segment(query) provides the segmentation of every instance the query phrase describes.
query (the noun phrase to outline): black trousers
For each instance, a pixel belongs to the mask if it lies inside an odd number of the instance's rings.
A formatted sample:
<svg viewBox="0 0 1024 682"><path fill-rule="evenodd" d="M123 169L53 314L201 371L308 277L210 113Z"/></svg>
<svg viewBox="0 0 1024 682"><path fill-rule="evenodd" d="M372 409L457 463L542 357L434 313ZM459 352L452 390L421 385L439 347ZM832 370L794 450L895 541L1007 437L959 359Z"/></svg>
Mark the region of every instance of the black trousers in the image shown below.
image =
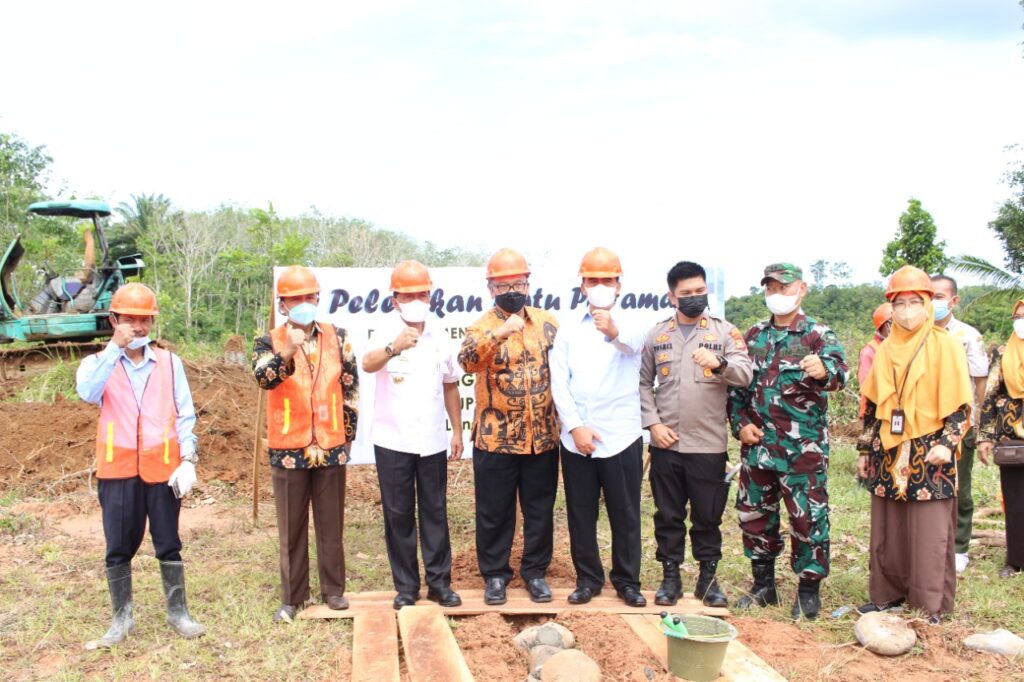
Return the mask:
<svg viewBox="0 0 1024 682"><path fill-rule="evenodd" d="M420 578L417 557L417 506L419 513L419 538L424 561L427 585L436 589L450 586L452 559L447 514L447 460L445 451L429 456L401 452L374 445L375 459L384 515L385 540L395 588L399 592L419 592Z"/></svg>
<svg viewBox="0 0 1024 682"><path fill-rule="evenodd" d="M572 559L577 576L577 586L598 589L603 587L605 579L597 538L597 526L600 496L603 491L612 537L612 568L609 578L616 589L631 586L639 589L641 560L640 493L642 474L642 438L638 439L617 455L605 458L592 458L561 448L561 457Z"/></svg>
<svg viewBox="0 0 1024 682"><path fill-rule="evenodd" d="M98 479L98 494L106 543L105 565L109 568L131 562L142 543L148 521L156 558L161 561L181 561L181 542L178 531L179 516L181 503L166 482L149 484L138 477L126 479Z"/></svg>
<svg viewBox="0 0 1024 682"><path fill-rule="evenodd" d="M532 455L498 454L484 451L474 447L473 458L476 511L476 549L479 568L484 580L497 577L509 581L514 576L509 562L515 529L515 502L517 494L523 517L524 547L520 573L524 581L544 577L552 557L553 547L553 511L558 479L558 450Z"/></svg>
<svg viewBox="0 0 1024 682"><path fill-rule="evenodd" d="M660 562L668 560L682 563L685 557L687 506L689 501L691 526L690 531L691 549L694 559L699 561L720 560L722 540L720 526L728 496L728 485L724 481L727 453L680 453L651 446L650 450L650 463L649 479L656 508L654 523L657 546L656 558Z"/></svg>

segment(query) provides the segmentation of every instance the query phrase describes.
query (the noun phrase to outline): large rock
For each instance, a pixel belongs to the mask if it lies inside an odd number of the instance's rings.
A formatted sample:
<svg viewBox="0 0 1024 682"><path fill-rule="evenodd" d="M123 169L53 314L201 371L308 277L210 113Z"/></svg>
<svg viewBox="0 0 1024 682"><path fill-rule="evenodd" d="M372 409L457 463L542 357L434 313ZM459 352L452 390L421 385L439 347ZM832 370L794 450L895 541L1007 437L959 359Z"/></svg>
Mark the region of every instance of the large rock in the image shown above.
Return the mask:
<svg viewBox="0 0 1024 682"><path fill-rule="evenodd" d="M872 612L861 616L854 626L854 632L857 639L865 648L874 653L887 656L897 656L905 654L912 649L916 642L916 632L900 617L892 613Z"/></svg>
<svg viewBox="0 0 1024 682"><path fill-rule="evenodd" d="M535 646L540 645L554 646L560 648L573 648L575 644L574 636L568 629L554 622L550 622L545 624L524 629L514 639L515 645L528 652Z"/></svg>
<svg viewBox="0 0 1024 682"><path fill-rule="evenodd" d="M977 633L966 638L963 643L965 647L969 649L1008 656L1024 656L1024 639L1004 629L998 629L993 631L984 633Z"/></svg>
<svg viewBox="0 0 1024 682"><path fill-rule="evenodd" d="M540 669L549 659L562 650L560 647L538 644L531 648L529 653L530 659L530 663L529 668L532 675L540 675Z"/></svg>
<svg viewBox="0 0 1024 682"><path fill-rule="evenodd" d="M601 670L596 662L578 650L568 649L559 652L546 661L541 671L541 682L601 682Z"/></svg>

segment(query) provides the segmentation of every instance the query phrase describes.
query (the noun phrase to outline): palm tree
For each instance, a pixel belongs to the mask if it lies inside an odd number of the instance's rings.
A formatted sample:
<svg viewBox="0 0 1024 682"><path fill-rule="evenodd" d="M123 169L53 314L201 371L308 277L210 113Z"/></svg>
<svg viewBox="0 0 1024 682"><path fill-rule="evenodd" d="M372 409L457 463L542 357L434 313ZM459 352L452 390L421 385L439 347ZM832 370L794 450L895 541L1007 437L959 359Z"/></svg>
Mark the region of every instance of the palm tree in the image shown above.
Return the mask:
<svg viewBox="0 0 1024 682"><path fill-rule="evenodd" d="M981 280L983 284L996 288L975 299L969 305L979 302L1010 302L1024 298L1024 276L1002 268L982 258L969 255L962 255L951 259L950 265L954 270L975 276Z"/></svg>

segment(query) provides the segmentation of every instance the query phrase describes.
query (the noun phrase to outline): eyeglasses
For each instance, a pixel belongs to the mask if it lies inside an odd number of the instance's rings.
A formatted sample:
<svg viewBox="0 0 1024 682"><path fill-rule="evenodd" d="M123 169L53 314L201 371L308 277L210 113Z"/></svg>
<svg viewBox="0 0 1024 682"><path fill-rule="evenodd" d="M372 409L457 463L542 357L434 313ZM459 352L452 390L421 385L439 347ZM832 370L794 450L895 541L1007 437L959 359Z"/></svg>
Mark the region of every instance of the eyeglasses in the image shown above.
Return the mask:
<svg viewBox="0 0 1024 682"><path fill-rule="evenodd" d="M519 281L521 282L503 283L492 283L490 286L493 291L500 295L513 291L520 293L528 293L529 289L529 285L528 281Z"/></svg>
<svg viewBox="0 0 1024 682"><path fill-rule="evenodd" d="M908 307L920 307L924 305L924 300L916 298L914 299L898 299L892 302L893 309L898 309Z"/></svg>

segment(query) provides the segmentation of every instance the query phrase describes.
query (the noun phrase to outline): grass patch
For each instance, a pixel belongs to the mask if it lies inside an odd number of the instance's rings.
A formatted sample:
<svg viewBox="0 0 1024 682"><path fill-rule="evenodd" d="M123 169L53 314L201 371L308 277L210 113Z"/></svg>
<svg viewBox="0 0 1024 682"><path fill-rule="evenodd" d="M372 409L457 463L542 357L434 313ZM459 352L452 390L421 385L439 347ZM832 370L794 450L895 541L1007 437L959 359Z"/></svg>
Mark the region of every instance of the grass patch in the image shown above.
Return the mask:
<svg viewBox="0 0 1024 682"><path fill-rule="evenodd" d="M76 390L76 373L79 362L68 362L58 359L55 363L44 371L29 378L27 384L11 398L9 402L30 403L52 403L56 400L58 395L67 400L79 400Z"/></svg>

